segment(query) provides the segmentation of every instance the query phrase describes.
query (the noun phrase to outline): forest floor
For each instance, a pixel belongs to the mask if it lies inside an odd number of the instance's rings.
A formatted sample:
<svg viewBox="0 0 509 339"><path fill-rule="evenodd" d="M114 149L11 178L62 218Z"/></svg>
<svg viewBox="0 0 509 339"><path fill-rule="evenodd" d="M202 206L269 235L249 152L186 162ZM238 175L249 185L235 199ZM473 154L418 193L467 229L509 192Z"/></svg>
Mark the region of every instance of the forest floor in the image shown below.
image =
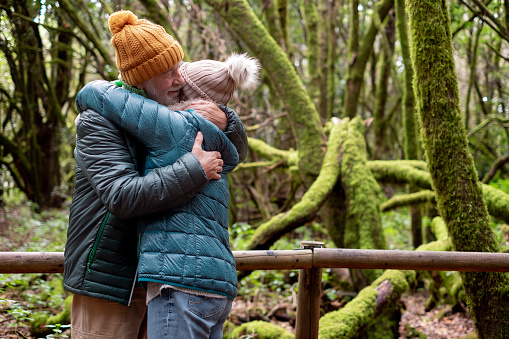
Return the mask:
<svg viewBox="0 0 509 339"><path fill-rule="evenodd" d="M411 328L423 333L430 339L449 339L460 338L474 331L472 320L464 312L452 312L445 304L425 313L424 306L426 298L424 292L412 292L404 295L402 301L405 306L400 324L399 339L414 338L419 338ZM259 319L268 319L272 322L284 327L290 331L294 332L294 324L295 318L290 316L295 310L295 303L291 300L281 299L275 303L273 296L260 296L256 302L246 300L242 298L236 299L230 317L233 323ZM23 320L16 325L16 321L13 314L5 311L4 305L0 305L0 339L36 338L31 335L27 326L22 325ZM10 299L16 296L3 294L2 297ZM66 330L61 334L66 334L70 330Z"/></svg>
<svg viewBox="0 0 509 339"><path fill-rule="evenodd" d="M452 339L461 338L474 331L473 323L469 316L464 312L453 312L450 306L446 305L441 305L428 312L425 311L426 292L408 292L403 296L401 300L404 306L402 317L399 328L399 339L419 338L417 331L425 335L429 339ZM295 312L296 300L279 301L274 305L274 298L270 300L260 297L258 301L247 301L244 299L235 300L230 317L230 320L237 324L247 320L266 320L285 328L295 334L294 322L295 318L288 315ZM258 313L253 312L252 310L258 310Z"/></svg>
<svg viewBox="0 0 509 339"><path fill-rule="evenodd" d="M7 275L0 275L0 339L38 338L31 335L28 325L30 315L37 310L35 305L45 305L44 309L53 315L62 311L63 300L65 296L60 292L56 302L46 302L49 282L56 281L55 276L50 275L30 277ZM401 300L404 306L399 329L399 339L408 338L419 338L418 331L431 339L448 339L461 338L474 331L472 321L465 312L453 312L448 305L441 305L429 312L425 311L424 306L426 298L425 291L411 292L404 294ZM276 293L267 288L268 283L254 277L254 280L259 280L257 286L235 299L229 320L237 326L246 321L259 320L269 321L285 328L290 332L295 333L295 317L297 300L294 282L290 289L284 289ZM15 233L16 228L13 222L7 221L0 216L0 251L24 251L29 250L40 251L41 249L30 245L30 239L39 239L44 249L50 251L62 251L59 247L54 248L42 241L43 235L36 232L45 228L49 230L51 239L58 243L63 242L55 231L55 223L43 221L31 221L32 214L28 214L27 219L22 219L21 209L17 208L9 214L19 219L18 224L28 226ZM322 306L326 313L338 309L354 296L347 293L340 297L330 301L325 292L322 301ZM65 235L67 220L65 215L60 222L61 232ZM30 303L25 301L27 292L38 297ZM35 280L43 279L47 282L43 284L34 284ZM70 336L68 328L62 334ZM38 227L33 227L34 222Z"/></svg>

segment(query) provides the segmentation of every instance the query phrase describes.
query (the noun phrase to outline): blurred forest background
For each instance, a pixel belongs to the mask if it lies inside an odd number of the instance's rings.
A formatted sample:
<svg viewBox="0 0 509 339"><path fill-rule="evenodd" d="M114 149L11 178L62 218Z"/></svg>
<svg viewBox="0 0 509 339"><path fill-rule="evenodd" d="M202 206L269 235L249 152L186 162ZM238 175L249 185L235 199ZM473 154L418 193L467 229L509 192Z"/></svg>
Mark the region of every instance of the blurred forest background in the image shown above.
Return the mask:
<svg viewBox="0 0 509 339"><path fill-rule="evenodd" d="M118 76L107 20L110 13L124 8L163 26L183 46L187 62L204 59L224 60L231 52L245 53L260 60L262 71L256 90L240 92L228 105L240 115L249 135L249 158L230 175L230 231L233 250L298 249L300 240L317 240L338 248L504 252L509 234L509 150L509 0L458 0L444 1L400 0L153 0L128 1L122 0L0 0L0 250L5 251L63 251L68 207L72 198L75 164L73 152L75 142L76 94L87 82L98 79L115 80ZM509 337L507 275L499 273L417 272L369 270L328 270L324 272L323 316L320 322L320 338L362 338L425 337L426 325L401 326L402 295L410 291L423 291L422 308L428 311L446 306L447 312L460 312L472 321L479 338ZM62 336L68 322L60 275L0 275L3 336L10 337ZM260 271L241 275L238 312L233 311L228 335L235 338L254 333L260 338L294 337L296 272ZM379 306L369 291L378 292L383 281L390 282L389 302ZM273 321L270 327L251 320ZM262 293L269 301L257 304Z"/></svg>

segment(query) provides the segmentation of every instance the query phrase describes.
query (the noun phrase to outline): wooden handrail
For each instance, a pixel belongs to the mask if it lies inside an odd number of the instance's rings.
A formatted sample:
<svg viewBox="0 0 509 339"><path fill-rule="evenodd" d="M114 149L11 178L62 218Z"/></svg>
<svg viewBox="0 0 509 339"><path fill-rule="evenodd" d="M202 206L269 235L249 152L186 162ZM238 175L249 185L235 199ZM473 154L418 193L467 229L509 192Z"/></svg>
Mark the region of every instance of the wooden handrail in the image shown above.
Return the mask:
<svg viewBox="0 0 509 339"><path fill-rule="evenodd" d="M237 266L237 270L277 270L323 268L356 268L416 270L457 271L504 272L509 272L509 253L463 252L438 252L391 250L370 250L326 248L315 248L314 251L309 249L283 250L233 251ZM63 252L0 252L0 273L63 273L63 266L64 256Z"/></svg>
<svg viewBox="0 0 509 339"><path fill-rule="evenodd" d="M301 242L303 249L285 250L233 251L238 270L300 269L298 301L295 338L300 339L318 339L318 332L320 312L321 280L321 268L328 268L395 269L409 270L509 272L509 253L459 252L380 250L374 250L323 248L315 242ZM0 252L0 273L63 273L64 252Z"/></svg>
<svg viewBox="0 0 509 339"><path fill-rule="evenodd" d="M349 249L326 249L318 248L314 250L314 267L327 268L345 268L378 269L418 270L429 271L467 271L490 272L509 272L509 253L469 252L439 251L414 251L392 250L371 250Z"/></svg>

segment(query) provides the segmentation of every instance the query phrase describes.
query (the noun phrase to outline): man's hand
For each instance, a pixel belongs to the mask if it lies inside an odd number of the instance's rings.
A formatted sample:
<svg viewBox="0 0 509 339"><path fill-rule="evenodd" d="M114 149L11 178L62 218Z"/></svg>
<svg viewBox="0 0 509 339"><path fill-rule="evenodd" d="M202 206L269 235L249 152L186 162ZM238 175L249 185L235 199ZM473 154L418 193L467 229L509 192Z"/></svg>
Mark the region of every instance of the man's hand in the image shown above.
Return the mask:
<svg viewBox="0 0 509 339"><path fill-rule="evenodd" d="M209 101L203 100L199 100L191 102L188 108L194 109L196 112L217 126L221 131L225 131L227 127L228 123L226 115L215 103Z"/></svg>
<svg viewBox="0 0 509 339"><path fill-rule="evenodd" d="M221 178L220 173L222 171L223 161L220 153L216 151L212 151L208 152L203 150L201 146L203 141L203 136L201 132L198 132L192 149L192 153L197 157L200 163L204 169L209 180Z"/></svg>

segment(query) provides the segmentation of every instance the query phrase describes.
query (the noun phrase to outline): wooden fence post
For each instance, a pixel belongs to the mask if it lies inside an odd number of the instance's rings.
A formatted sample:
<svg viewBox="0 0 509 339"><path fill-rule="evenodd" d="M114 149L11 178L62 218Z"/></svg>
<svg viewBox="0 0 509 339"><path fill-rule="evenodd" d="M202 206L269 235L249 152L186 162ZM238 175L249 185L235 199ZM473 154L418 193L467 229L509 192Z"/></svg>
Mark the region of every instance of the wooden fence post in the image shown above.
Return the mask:
<svg viewBox="0 0 509 339"><path fill-rule="evenodd" d="M301 269L299 273L298 295L297 308L296 331L295 339L314 339L318 338L318 331L320 314L321 294L322 272L322 268L313 268L309 269ZM301 249L311 249L313 252L315 248L320 248L324 247L324 242L305 241L301 241Z"/></svg>

